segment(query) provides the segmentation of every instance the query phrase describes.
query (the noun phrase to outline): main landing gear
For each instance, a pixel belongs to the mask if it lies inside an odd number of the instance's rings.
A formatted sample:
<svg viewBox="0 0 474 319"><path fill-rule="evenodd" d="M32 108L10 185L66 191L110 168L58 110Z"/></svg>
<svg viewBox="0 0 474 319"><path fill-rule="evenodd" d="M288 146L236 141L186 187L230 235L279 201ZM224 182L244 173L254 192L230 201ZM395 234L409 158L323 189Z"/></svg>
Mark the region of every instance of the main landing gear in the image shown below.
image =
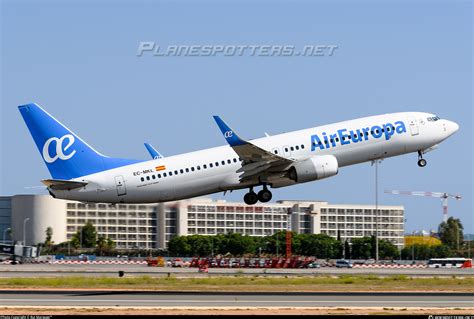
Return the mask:
<svg viewBox="0 0 474 319"><path fill-rule="evenodd" d="M418 152L418 166L421 167L425 167L427 165L427 161L425 159L424 160L422 156L422 152L420 149Z"/></svg>
<svg viewBox="0 0 474 319"><path fill-rule="evenodd" d="M257 203L259 201L263 203L270 201L272 198L272 193L267 189L266 185L264 185L262 190L258 192L258 194L253 191L253 188L250 188L250 191L244 195L244 202L248 205L253 205Z"/></svg>

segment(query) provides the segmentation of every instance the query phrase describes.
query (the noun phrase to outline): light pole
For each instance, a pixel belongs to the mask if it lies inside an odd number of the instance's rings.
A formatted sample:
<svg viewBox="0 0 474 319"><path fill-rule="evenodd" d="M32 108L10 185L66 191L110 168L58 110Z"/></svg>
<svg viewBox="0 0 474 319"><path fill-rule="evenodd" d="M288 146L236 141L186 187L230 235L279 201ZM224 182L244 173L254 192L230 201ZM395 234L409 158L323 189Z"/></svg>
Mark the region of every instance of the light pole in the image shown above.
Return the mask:
<svg viewBox="0 0 474 319"><path fill-rule="evenodd" d="M6 233L12 229L10 228L6 228L3 233L3 243L6 243Z"/></svg>
<svg viewBox="0 0 474 319"><path fill-rule="evenodd" d="M23 244L26 245L26 222L30 220L30 218L25 218L23 222Z"/></svg>
<svg viewBox="0 0 474 319"><path fill-rule="evenodd" d="M382 160L383 159L376 159L371 163L376 165L375 166L375 215L375 224L376 228L375 235L375 259L377 263L379 260L379 252L378 231L378 165L379 161L381 164Z"/></svg>

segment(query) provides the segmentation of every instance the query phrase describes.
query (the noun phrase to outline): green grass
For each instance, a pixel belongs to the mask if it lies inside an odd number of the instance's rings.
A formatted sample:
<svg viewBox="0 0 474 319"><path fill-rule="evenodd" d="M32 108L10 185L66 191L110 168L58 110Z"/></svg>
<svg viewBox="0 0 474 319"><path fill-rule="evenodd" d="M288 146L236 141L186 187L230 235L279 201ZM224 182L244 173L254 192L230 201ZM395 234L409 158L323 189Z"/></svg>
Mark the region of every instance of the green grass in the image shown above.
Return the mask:
<svg viewBox="0 0 474 319"><path fill-rule="evenodd" d="M79 276L44 278L0 278L0 289L15 288L52 288L101 289L133 289L166 290L233 291L341 291L366 291L370 290L387 291L431 290L442 291L474 291L474 278L441 278L437 277L431 278L415 278L399 275L384 277L357 275L345 275L333 277L316 276L312 277L268 277L246 276L239 274L238 276L198 278L154 277L147 276L125 277L121 278L115 277L93 277Z"/></svg>

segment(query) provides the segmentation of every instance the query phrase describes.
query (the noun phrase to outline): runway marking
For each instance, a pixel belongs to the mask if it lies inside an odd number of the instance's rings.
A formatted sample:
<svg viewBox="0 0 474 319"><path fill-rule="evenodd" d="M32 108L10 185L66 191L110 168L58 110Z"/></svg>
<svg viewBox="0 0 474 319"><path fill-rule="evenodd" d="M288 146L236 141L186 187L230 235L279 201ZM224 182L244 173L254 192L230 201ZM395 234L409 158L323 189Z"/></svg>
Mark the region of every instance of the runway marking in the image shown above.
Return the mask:
<svg viewBox="0 0 474 319"><path fill-rule="evenodd" d="M143 299L141 300L128 300L129 303L137 303L141 302L146 303L150 302L159 303L209 303L213 304L218 303L290 303L375 303L379 302L388 303L432 303L436 304L443 303L467 303L471 300L461 301L452 301L448 300L444 301L436 301L430 300L426 301L400 300L399 301L393 300L379 300L373 301L363 300L359 301L355 300L326 300L322 301L318 300L313 301L289 300L263 300L259 301L255 300L183 300L165 300ZM65 300L49 299L0 299L0 302L16 301L27 302L62 302L60 303L69 302L124 302L124 299L69 299ZM474 300L472 302L474 306Z"/></svg>

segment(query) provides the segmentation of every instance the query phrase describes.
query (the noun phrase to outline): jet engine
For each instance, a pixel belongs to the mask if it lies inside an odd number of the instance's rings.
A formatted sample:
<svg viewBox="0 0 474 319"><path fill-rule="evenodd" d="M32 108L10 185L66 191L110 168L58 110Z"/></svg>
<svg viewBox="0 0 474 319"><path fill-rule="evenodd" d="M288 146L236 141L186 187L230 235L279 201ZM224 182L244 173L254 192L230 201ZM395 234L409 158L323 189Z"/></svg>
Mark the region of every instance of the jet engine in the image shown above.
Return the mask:
<svg viewBox="0 0 474 319"><path fill-rule="evenodd" d="M290 168L289 173L289 178L297 183L303 183L311 181L318 180L333 176L338 173L338 163L336 157L332 155L323 155L319 156L314 156L305 160L297 162Z"/></svg>

